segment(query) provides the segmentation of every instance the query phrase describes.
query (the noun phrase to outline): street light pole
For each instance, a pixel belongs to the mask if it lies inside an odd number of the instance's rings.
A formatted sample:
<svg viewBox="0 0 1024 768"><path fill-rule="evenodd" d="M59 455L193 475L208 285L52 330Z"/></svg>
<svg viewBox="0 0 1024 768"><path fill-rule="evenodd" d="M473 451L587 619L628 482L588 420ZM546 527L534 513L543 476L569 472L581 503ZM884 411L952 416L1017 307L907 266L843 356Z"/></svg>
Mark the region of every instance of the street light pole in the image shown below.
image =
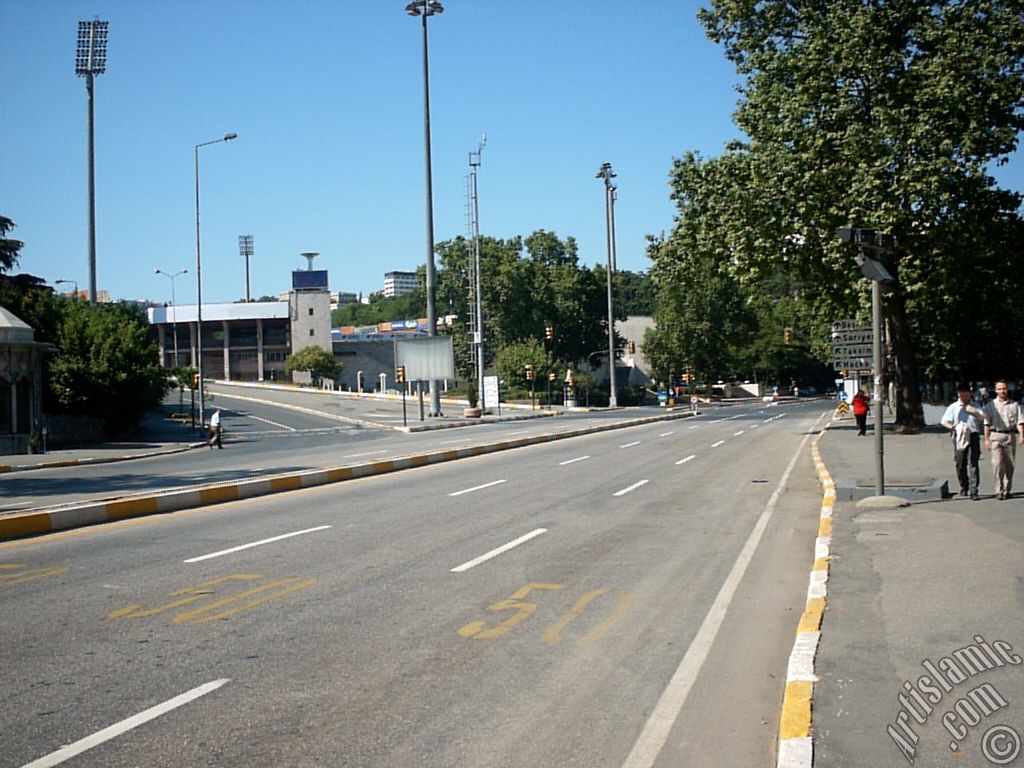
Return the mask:
<svg viewBox="0 0 1024 768"><path fill-rule="evenodd" d="M76 61L76 75L86 77L87 109L87 153L88 157L87 174L88 200L88 245L89 249L88 270L89 275L88 298L91 305L97 302L95 211L94 113L94 77L105 72L108 31L108 22L97 19L79 22Z"/></svg>
<svg viewBox="0 0 1024 768"><path fill-rule="evenodd" d="M176 327L176 308L175 285L175 278L183 274L187 274L188 269L183 269L173 274L165 272L157 267L154 274L159 274L169 278L171 282L172 300L171 304L172 310L172 331L174 338L174 363L173 367L177 368L179 364L178 345L178 341Z"/></svg>
<svg viewBox="0 0 1024 768"><path fill-rule="evenodd" d="M477 389L480 408L483 414L486 410L486 405L484 393L484 339L482 310L481 253L477 182L477 169L481 164L481 154L486 142L486 134L484 134L476 152L469 152L469 164L471 168L471 180L472 214L474 245L474 287L476 320L474 344L476 351L477 373Z"/></svg>
<svg viewBox="0 0 1024 768"><path fill-rule="evenodd" d="M74 284L74 298L77 299L79 292L78 283L76 280L64 279L58 279L54 281L54 285L67 284Z"/></svg>
<svg viewBox="0 0 1024 768"><path fill-rule="evenodd" d="M430 114L429 83L428 34L427 20L429 16L442 13L444 9L439 0L414 0L405 7L407 14L413 17L420 16L422 23L424 102L424 144L425 166L426 226L426 280L428 337L436 336L436 328L434 246ZM436 380L430 380L430 415L435 417L440 415L440 395Z"/></svg>
<svg viewBox="0 0 1024 768"><path fill-rule="evenodd" d="M614 268L614 260L615 250L614 246L613 198L616 189L611 180L617 176L612 170L611 164L606 162L602 164L595 178L603 179L605 188L606 225L607 239L607 288L608 324L609 376L610 391L609 400L609 408L617 408L617 403L614 346L614 319L612 289L612 275Z"/></svg>
<svg viewBox="0 0 1024 768"><path fill-rule="evenodd" d="M226 133L222 138L198 144L194 146L195 170L196 258L197 303L197 366L200 401L200 424L204 425L205 403L205 398L202 337L202 309L201 274L200 219L200 186L199 163L199 148L236 139L238 134L232 133Z"/></svg>

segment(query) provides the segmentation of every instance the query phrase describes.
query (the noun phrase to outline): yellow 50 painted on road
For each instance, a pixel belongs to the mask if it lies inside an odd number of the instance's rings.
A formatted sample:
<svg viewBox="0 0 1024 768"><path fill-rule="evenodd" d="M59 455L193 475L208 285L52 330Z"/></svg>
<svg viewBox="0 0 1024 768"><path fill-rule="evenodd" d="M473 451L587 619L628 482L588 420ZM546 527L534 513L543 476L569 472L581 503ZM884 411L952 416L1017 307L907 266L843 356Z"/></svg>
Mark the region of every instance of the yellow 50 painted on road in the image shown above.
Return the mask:
<svg viewBox="0 0 1024 768"><path fill-rule="evenodd" d="M173 622L177 624L196 624L228 618L267 602L275 600L315 584L317 579L286 578L259 585L200 606L193 607L175 616ZM193 604L206 597L218 594L214 587L235 582L251 583L266 578L260 574L233 574L172 592L169 596L175 599L156 607L146 609L139 605L130 605L107 614L109 619L126 619L145 618Z"/></svg>
<svg viewBox="0 0 1024 768"><path fill-rule="evenodd" d="M488 610L494 612L514 611L513 615L492 626L482 620L470 622L458 630L459 636L476 639L493 639L505 635L518 625L530 618L537 610L536 603L524 600L531 592L538 591L556 592L565 589L567 585L535 582L526 585L515 591L509 598L501 600L489 606ZM609 587L589 591L579 598L571 609L541 633L541 639L551 645L561 644L563 630L586 610L596 599L613 592ZM624 589L618 589L616 602L610 615L585 634L573 641L574 645L582 645L600 640L616 624L624 617L634 597L633 593Z"/></svg>

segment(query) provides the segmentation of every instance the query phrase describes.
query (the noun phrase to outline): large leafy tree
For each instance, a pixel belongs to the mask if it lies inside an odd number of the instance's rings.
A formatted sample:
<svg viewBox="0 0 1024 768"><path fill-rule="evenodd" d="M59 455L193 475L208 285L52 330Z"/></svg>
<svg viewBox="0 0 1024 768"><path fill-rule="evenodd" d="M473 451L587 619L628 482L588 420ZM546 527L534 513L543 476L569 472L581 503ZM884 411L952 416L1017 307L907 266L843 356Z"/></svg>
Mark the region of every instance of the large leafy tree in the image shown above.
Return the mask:
<svg viewBox="0 0 1024 768"><path fill-rule="evenodd" d="M1018 242L1020 197L998 190L986 169L1015 149L1024 118L1024 15L1017 0L942 1L904 0L806 0L715 0L700 15L712 39L722 44L744 80L735 121L750 141L732 145L723 156L708 161L690 153L674 163L672 184L682 220L695 227L695 248L718 259L742 282L754 284L781 269L816 290L819 311L835 318L864 309L868 287L853 265L852 254L835 240L835 227L846 225L869 227L895 234L899 247L888 257L897 281L888 290L885 307L899 383L898 420L913 427L922 422L918 385L922 368L934 371L962 366L967 360L931 365L922 346L930 327L939 338L979 316L973 295L959 289L974 279L972 268L1008 241Z"/></svg>
<svg viewBox="0 0 1024 768"><path fill-rule="evenodd" d="M141 312L134 306L127 304L109 304L93 305L77 300L61 300L62 314L56 337L57 352L50 364L49 384L60 406L69 413L96 416L104 419L109 433L115 435L127 431L148 410L158 405L167 388L165 373L160 367L157 347L149 338L149 329Z"/></svg>
<svg viewBox="0 0 1024 768"><path fill-rule="evenodd" d="M341 364L337 362L332 353L318 346L309 346L288 356L285 361L285 372L290 378L294 371L300 371L309 372L313 379L328 378L337 378L342 368Z"/></svg>

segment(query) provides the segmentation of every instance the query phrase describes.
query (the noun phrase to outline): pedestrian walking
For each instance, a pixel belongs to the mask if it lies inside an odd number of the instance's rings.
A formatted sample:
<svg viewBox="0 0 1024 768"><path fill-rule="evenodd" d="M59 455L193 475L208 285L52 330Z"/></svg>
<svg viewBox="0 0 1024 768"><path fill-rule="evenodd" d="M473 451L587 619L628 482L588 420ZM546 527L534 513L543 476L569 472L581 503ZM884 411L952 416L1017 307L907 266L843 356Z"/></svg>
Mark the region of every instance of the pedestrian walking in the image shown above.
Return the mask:
<svg viewBox="0 0 1024 768"><path fill-rule="evenodd" d="M866 421L869 409L869 400L863 391L859 389L852 399L852 407L858 430L858 436L864 436L866 433Z"/></svg>
<svg viewBox="0 0 1024 768"><path fill-rule="evenodd" d="M984 412L972 404L972 392L969 384L963 383L957 386L958 399L948 406L941 420L942 425L951 431L954 459L961 496L969 496L973 501L979 498L979 465L981 449L981 435Z"/></svg>
<svg viewBox="0 0 1024 768"><path fill-rule="evenodd" d="M212 449L215 443L218 449L223 449L222 440L221 409L218 407L211 416L209 424L209 429L208 446Z"/></svg>
<svg viewBox="0 0 1024 768"><path fill-rule="evenodd" d="M986 450L991 452L997 499L1004 500L1010 498L1014 469L1016 446L1024 443L1024 422L1022 422L1020 404L1009 399L1007 380L1000 380L995 383L996 398L988 402L983 408L984 420L984 440Z"/></svg>

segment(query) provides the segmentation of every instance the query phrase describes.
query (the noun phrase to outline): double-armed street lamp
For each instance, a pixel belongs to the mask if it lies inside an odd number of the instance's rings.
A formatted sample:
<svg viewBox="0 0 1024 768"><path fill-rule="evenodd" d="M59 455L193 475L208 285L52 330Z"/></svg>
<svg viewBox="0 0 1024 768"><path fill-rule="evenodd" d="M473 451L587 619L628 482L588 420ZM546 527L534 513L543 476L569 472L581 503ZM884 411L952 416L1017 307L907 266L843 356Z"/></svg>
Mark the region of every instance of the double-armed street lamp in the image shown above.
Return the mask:
<svg viewBox="0 0 1024 768"><path fill-rule="evenodd" d="M199 149L211 145L236 139L238 134L232 132L225 134L222 138L201 143L194 146L195 170L196 255L197 307L197 360L198 382L200 401L200 423L203 424L205 400L202 335L202 308L201 275L200 220L200 185L199 162Z"/></svg>
<svg viewBox="0 0 1024 768"><path fill-rule="evenodd" d="M614 319L612 289L612 275L615 268L614 203L618 189L611 181L618 175L613 172L610 162L601 165L595 177L604 181L605 193L607 245L607 259L608 263L607 278L608 330L609 380L610 387L609 408L617 408L614 344Z"/></svg>
<svg viewBox="0 0 1024 768"><path fill-rule="evenodd" d="M428 43L428 26L427 21L430 16L443 13L444 9L439 0L414 0L406 5L405 10L409 16L422 18L422 34L424 99L424 134L426 217L426 279L428 336L432 337L436 335L436 311L435 307L436 289L435 280L431 150ZM436 381L432 379L429 383L430 393L430 416L440 416L440 394Z"/></svg>
<svg viewBox="0 0 1024 768"><path fill-rule="evenodd" d="M174 368L179 367L178 342L176 322L175 278L188 272L186 268L172 274L157 268L154 273L162 275L170 279L171 285L172 331L174 339L174 343L173 347L174 353Z"/></svg>

